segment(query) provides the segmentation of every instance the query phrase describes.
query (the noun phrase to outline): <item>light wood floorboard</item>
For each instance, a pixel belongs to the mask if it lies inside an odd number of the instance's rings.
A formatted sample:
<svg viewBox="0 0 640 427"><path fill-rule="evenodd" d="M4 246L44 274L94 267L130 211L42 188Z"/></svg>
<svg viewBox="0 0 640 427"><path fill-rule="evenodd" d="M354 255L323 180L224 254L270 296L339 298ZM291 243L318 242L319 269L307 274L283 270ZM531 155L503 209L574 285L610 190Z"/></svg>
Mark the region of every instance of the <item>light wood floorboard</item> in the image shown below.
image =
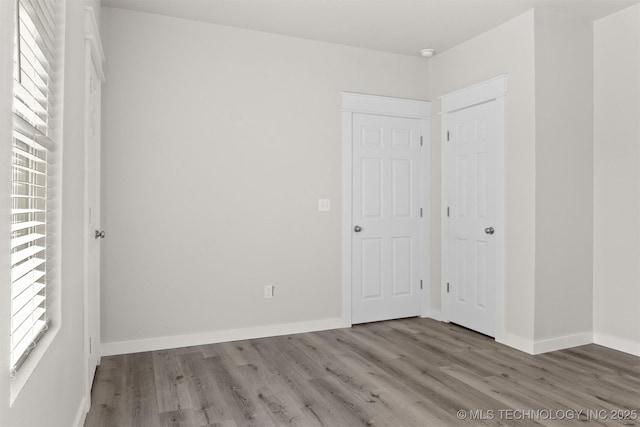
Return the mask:
<svg viewBox="0 0 640 427"><path fill-rule="evenodd" d="M640 426L640 358L595 345L590 345L534 356L504 346L487 337L454 325L426 319L414 318L359 325L352 328L108 357L104 357L97 371L92 394L92 405L84 427L135 427L346 426L470 426ZM461 420L457 411L463 411L467 418ZM624 419L613 420L614 415L622 415ZM541 410L551 412L517 412Z"/></svg>

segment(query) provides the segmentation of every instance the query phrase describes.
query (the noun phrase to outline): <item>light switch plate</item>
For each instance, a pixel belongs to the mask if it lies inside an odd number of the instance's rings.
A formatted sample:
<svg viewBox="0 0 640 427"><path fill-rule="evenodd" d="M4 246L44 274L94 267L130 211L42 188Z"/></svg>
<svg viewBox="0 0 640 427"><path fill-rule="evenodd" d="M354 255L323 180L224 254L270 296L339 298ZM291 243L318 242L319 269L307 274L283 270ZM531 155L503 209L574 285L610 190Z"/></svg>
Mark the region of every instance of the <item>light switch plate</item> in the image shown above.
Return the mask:
<svg viewBox="0 0 640 427"><path fill-rule="evenodd" d="M318 199L318 211L321 212L328 212L331 210L331 206L330 199Z"/></svg>

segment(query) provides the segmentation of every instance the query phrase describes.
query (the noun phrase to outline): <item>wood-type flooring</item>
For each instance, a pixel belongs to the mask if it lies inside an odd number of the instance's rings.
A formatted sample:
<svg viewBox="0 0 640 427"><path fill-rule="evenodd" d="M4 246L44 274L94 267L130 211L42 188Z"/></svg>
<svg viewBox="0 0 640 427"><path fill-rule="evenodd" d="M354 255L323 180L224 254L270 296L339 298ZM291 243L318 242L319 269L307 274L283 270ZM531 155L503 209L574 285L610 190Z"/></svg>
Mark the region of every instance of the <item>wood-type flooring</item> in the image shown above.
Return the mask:
<svg viewBox="0 0 640 427"><path fill-rule="evenodd" d="M103 357L94 382L91 408L84 427L148 427L323 426L336 427L367 426L568 426L640 426L640 358L593 344L534 356L504 346L487 337L454 325L427 319L414 318L359 325L351 328L115 356Z"/></svg>

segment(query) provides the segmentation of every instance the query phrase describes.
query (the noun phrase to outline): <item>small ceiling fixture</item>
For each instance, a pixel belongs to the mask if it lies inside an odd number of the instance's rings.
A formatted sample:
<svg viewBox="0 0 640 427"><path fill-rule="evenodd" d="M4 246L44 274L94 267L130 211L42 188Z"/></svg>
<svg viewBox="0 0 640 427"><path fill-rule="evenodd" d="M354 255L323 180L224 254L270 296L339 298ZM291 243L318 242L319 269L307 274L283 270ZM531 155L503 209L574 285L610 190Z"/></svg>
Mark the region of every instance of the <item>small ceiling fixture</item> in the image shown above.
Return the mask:
<svg viewBox="0 0 640 427"><path fill-rule="evenodd" d="M426 49L422 49L419 51L422 56L426 58L431 58L435 53L436 52L435 49L431 48L424 48Z"/></svg>

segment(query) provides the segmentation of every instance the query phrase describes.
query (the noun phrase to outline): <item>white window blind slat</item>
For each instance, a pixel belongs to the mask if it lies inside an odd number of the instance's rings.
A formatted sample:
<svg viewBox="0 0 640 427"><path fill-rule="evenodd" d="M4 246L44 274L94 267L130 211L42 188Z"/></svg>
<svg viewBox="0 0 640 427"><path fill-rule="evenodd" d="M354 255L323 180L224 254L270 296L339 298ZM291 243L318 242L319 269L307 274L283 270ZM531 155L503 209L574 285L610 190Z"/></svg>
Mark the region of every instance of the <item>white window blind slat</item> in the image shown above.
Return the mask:
<svg viewBox="0 0 640 427"><path fill-rule="evenodd" d="M39 322L44 323L42 319L44 315L44 309L40 310L39 307L35 307L32 312L32 315L28 317L28 321L23 322L12 334L13 351L15 352L17 348L27 348L33 345L33 337L37 335L38 331L34 328L39 326Z"/></svg>
<svg viewBox="0 0 640 427"><path fill-rule="evenodd" d="M14 267L11 270L11 279L12 283L14 282L31 271L36 269L45 263L45 259L32 258Z"/></svg>
<svg viewBox="0 0 640 427"><path fill-rule="evenodd" d="M53 29L55 28L55 11L50 1L44 0L28 0L24 3L26 3L32 7L36 12L36 16L39 16L41 23L47 28L46 34L50 40L54 40L54 33Z"/></svg>
<svg viewBox="0 0 640 427"><path fill-rule="evenodd" d="M31 329L28 330L28 334L21 340L18 342L16 341L15 342L12 334L12 343L17 342L17 344L13 345L12 346L12 354L20 354L20 357L16 361L16 365L20 365L20 364L26 357L30 351L35 345L35 340L46 328L46 321L39 318L33 321Z"/></svg>
<svg viewBox="0 0 640 427"><path fill-rule="evenodd" d="M41 221L28 221L24 222L20 222L12 224L11 229L12 232L14 232L26 229L45 225L45 223Z"/></svg>
<svg viewBox="0 0 640 427"><path fill-rule="evenodd" d="M37 73L44 77L47 76L50 62L49 56L45 53L48 50L42 41L38 41L37 36L32 33L36 29L27 22L20 22L23 24L20 39L21 44L20 48L23 58L27 58Z"/></svg>
<svg viewBox="0 0 640 427"><path fill-rule="evenodd" d="M53 83L56 72L56 52L59 47L56 36L60 31L56 26L58 9L62 3L57 0L16 0L17 5L14 63L14 81L12 157L11 262L11 373L15 373L47 328L47 296L49 283L49 273L54 267L57 247L53 246L52 224L58 214L49 202L58 192L50 176L50 153L54 142L48 137L53 117L56 88Z"/></svg>
<svg viewBox="0 0 640 427"><path fill-rule="evenodd" d="M45 98L39 98L34 94L29 91L24 85L20 84L16 88L16 92L15 96L19 98L22 102L24 104L32 110L36 115L41 116L46 115L48 110L47 99Z"/></svg>
<svg viewBox="0 0 640 427"><path fill-rule="evenodd" d="M17 140L37 150L44 151L48 151L47 148L35 140L35 139L23 134L16 130L14 130L13 133L13 137Z"/></svg>
<svg viewBox="0 0 640 427"><path fill-rule="evenodd" d="M41 293L44 289L44 284L39 283L35 286L27 291L21 293L16 296L12 301L12 315L16 314L22 309L26 306L30 305L32 308L34 310L44 303L45 299ZM16 327L13 329L17 329L20 326L16 322ZM21 335L17 340L21 339Z"/></svg>
<svg viewBox="0 0 640 427"><path fill-rule="evenodd" d="M37 245L32 245L25 249L20 250L11 254L11 262L12 266L17 264L29 258L39 254L44 251L45 251L45 247Z"/></svg>
<svg viewBox="0 0 640 427"><path fill-rule="evenodd" d="M17 115L14 115L13 126L15 131L19 132L23 135L31 137L45 147L45 148L50 146L51 142L46 133L41 130L34 128L32 124L25 120L21 117Z"/></svg>
<svg viewBox="0 0 640 427"><path fill-rule="evenodd" d="M13 150L14 158L14 164L16 163L22 166L21 161L29 160L33 162L46 164L47 162L46 157L40 157L36 155L29 153L21 149L16 146L15 145ZM44 154L43 152L39 154Z"/></svg>
<svg viewBox="0 0 640 427"><path fill-rule="evenodd" d="M26 321L30 320L32 316L41 317L44 313L44 309L40 308L33 309L30 305L27 305L14 314L13 319L11 331L15 334L16 341L20 341L25 334L24 331L21 335L19 331L18 333L20 327L24 326Z"/></svg>
<svg viewBox="0 0 640 427"><path fill-rule="evenodd" d="M46 172L44 172L33 170L28 170L30 169L19 165L14 164L13 166L14 170L18 170L27 172L31 173L35 176L36 175L46 175Z"/></svg>
<svg viewBox="0 0 640 427"><path fill-rule="evenodd" d="M11 215L18 215L32 213L44 213L45 211L41 209L12 209L11 213L13 214Z"/></svg>
<svg viewBox="0 0 640 427"><path fill-rule="evenodd" d="M42 271L33 270L19 279L12 283L12 291L16 295L20 295L24 292L31 288L37 282L44 277L46 273ZM44 286L43 284L40 286Z"/></svg>
<svg viewBox="0 0 640 427"><path fill-rule="evenodd" d="M31 107L27 105L18 98L16 97L14 100L14 113L20 114L23 118L37 129L46 129L47 124L39 115L35 113Z"/></svg>
<svg viewBox="0 0 640 427"><path fill-rule="evenodd" d="M54 35L54 26L53 21L49 21L48 13L36 4L39 2L27 1L20 1L20 21L22 26L40 46L41 51L48 56L48 60L53 57L52 53L54 49L54 45L53 41ZM45 5L49 2L43 2Z"/></svg>
<svg viewBox="0 0 640 427"><path fill-rule="evenodd" d="M11 248L13 249L20 246L33 242L35 242L46 237L44 234L33 233L29 233L29 234L11 239Z"/></svg>

